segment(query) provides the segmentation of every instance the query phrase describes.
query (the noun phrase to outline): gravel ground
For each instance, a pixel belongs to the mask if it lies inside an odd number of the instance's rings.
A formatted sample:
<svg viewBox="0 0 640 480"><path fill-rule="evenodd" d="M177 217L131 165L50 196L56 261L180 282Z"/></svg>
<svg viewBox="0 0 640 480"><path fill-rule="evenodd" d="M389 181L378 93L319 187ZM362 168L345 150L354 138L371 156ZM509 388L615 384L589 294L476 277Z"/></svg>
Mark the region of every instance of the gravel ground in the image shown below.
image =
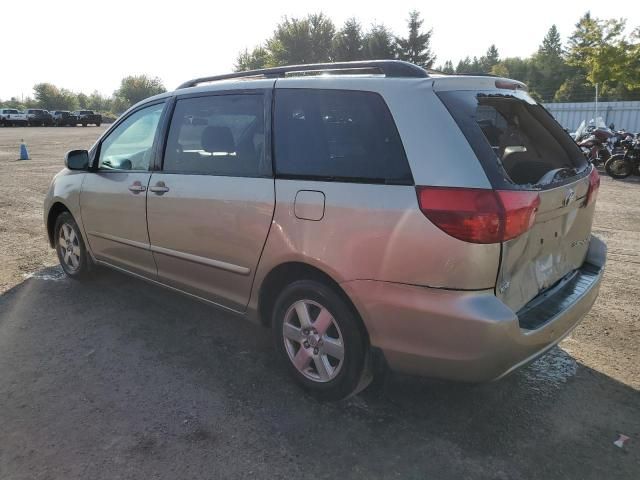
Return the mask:
<svg viewBox="0 0 640 480"><path fill-rule="evenodd" d="M301 478L349 478L640 479L640 257L636 249L640 239L640 180L617 182L603 177L594 229L609 245L608 265L599 299L590 314L568 339L534 364L497 383L474 386L392 375L386 382L347 401L321 405L292 386L272 351L268 331L189 299L114 272L105 272L95 280L81 285L64 277L47 245L42 224L42 199L52 175L61 168L65 150L90 146L105 127L71 128L0 128L0 458L0 479ZM28 145L32 161L16 161L21 137ZM622 449L612 445L620 433L632 437Z"/></svg>

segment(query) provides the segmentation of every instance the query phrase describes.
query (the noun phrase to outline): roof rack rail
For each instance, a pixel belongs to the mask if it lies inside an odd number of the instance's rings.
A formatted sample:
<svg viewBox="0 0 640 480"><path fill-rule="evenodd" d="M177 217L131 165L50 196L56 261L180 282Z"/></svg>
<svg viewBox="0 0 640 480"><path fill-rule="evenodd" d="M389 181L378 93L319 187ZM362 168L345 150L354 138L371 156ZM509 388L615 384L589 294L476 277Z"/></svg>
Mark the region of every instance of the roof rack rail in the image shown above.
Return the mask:
<svg viewBox="0 0 640 480"><path fill-rule="evenodd" d="M494 74L478 72L470 72L468 73L458 73L455 75L466 76L489 77L498 78L499 78L499 76Z"/></svg>
<svg viewBox="0 0 640 480"><path fill-rule="evenodd" d="M193 87L199 84L229 79L254 77L281 78L291 73L306 72L337 72L346 73L352 71L356 73L363 73L362 70L377 71L387 77L429 78L427 70L408 62L397 60L373 60L371 61L359 61L294 65L252 70L198 78L187 81L180 85L178 89Z"/></svg>

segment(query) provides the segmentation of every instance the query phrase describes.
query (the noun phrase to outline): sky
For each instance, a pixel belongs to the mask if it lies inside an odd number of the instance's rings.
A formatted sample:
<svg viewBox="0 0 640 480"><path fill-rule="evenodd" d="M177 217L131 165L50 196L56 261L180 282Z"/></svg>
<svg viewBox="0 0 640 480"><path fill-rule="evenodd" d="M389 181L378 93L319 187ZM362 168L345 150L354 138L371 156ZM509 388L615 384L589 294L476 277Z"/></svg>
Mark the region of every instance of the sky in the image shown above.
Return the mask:
<svg viewBox="0 0 640 480"><path fill-rule="evenodd" d="M3 40L0 44L0 99L32 95L33 84L47 82L78 92L90 93L95 90L110 96L118 87L121 79L127 75L142 74L160 77L169 91L189 78L231 72L238 53L259 44L271 35L276 25L284 16L301 17L314 12L324 12L339 26L347 19L355 16L366 29L373 23L385 23L397 36L405 35L408 12L414 8L422 12L425 28L433 28L432 47L437 56L436 66L449 59L455 63L463 57L483 55L489 45L495 44L501 56L527 56L535 51L551 24L555 23L564 39L570 35L580 16L589 9L595 17L608 18L626 15L628 27L640 26L640 8L612 9L607 2L591 0L539 0L535 2L494 2L458 0L454 1L435 1L395 0L391 2L331 0L314 1L276 0L253 2L182 0L178 2L135 0L82 1L70 0L1 0L0 10L3 26Z"/></svg>

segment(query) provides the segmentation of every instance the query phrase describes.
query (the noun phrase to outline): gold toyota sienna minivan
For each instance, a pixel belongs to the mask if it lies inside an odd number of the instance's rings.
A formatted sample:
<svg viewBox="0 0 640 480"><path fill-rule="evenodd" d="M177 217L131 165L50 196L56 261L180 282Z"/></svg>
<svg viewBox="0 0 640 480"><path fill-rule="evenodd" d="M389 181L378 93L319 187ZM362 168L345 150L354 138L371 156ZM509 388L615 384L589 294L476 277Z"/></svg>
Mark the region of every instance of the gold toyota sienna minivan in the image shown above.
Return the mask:
<svg viewBox="0 0 640 480"><path fill-rule="evenodd" d="M600 178L568 135L520 82L503 78L437 75L401 61L371 61L282 67L195 79L170 92L146 99L125 112L89 150L69 151L64 168L53 180L45 200L44 217L50 243L67 275L81 280L101 264L186 294L271 327L277 350L296 382L322 399L341 399L366 387L380 358L395 371L472 382L498 379L546 352L575 327L596 300L605 265L606 245L590 233Z"/></svg>

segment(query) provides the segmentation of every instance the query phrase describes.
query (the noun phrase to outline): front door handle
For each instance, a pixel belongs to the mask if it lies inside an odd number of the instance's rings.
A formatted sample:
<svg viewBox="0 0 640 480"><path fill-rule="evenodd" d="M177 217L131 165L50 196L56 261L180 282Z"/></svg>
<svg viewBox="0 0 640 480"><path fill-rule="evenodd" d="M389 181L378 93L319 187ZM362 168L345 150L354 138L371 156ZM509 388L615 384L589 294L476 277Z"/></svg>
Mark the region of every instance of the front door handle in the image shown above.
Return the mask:
<svg viewBox="0 0 640 480"><path fill-rule="evenodd" d="M146 186L142 185L140 181L134 181L134 183L128 187L129 190L135 194L138 194L142 192L146 191Z"/></svg>
<svg viewBox="0 0 640 480"><path fill-rule="evenodd" d="M157 194L158 195L162 195L170 190L163 181L159 181L156 185L150 187L149 190Z"/></svg>

